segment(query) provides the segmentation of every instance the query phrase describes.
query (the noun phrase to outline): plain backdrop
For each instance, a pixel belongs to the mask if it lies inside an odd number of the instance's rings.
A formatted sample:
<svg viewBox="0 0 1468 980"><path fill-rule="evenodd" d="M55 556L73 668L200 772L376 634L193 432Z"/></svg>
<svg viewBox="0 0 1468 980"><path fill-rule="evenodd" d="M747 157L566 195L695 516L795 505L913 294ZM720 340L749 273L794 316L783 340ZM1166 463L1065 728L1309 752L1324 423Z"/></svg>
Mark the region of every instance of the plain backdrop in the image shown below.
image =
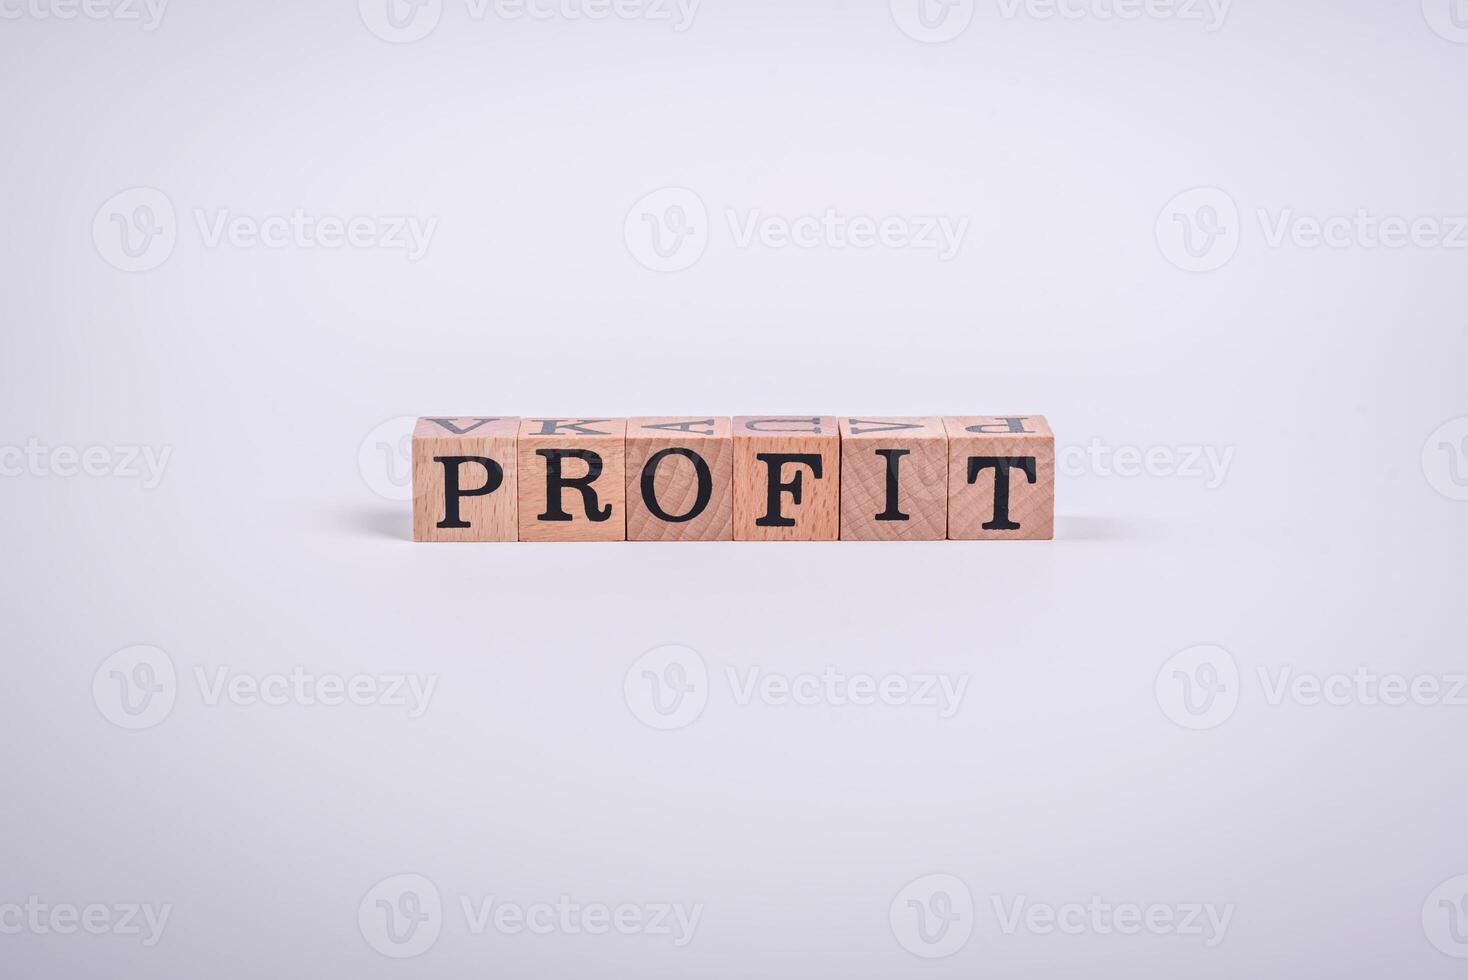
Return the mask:
<svg viewBox="0 0 1468 980"><path fill-rule="evenodd" d="M1026 977L1457 977L1468 949L1465 734L1463 595L1468 534L1468 304L1468 12L1442 0L1237 0L1218 12L1203 3L1015 2L703 0L686 22L673 4L551 5L440 4L173 0L152 23L144 4L0 1L0 529L4 683L0 683L0 972L13 977ZM1054 543L882 545L413 545L400 436L416 414L629 415L796 413L918 415L1044 413L1062 450ZM689 943L655 931L473 928L489 898L499 903L702 907ZM964 680L955 712L919 703L858 704L823 689L795 704L778 687L829 669L848 677ZM1042 909L1093 903L1230 908L1221 940L1164 927L1126 935L1091 915L1047 930ZM699 711L660 731L642 693L649 680L682 678ZM290 675L363 682L364 704L325 705L288 685ZM31 902L109 908L100 936L24 912ZM1403 704L1373 703L1356 672L1424 680ZM154 945L117 922L127 903L171 909ZM388 690L408 674L433 685L417 716ZM386 935L383 916L417 912L416 949ZM955 252L923 245L941 222L964 230ZM1281 683L1304 675L1336 691L1335 705Z"/></svg>

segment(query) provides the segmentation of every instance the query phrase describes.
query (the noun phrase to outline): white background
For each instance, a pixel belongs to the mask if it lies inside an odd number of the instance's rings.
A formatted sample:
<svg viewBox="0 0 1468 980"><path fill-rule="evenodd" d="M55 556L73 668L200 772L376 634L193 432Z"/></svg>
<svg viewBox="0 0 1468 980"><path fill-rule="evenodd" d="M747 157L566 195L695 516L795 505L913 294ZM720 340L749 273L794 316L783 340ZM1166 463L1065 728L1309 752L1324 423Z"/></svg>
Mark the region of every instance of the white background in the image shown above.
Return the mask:
<svg viewBox="0 0 1468 980"><path fill-rule="evenodd" d="M1457 977L1468 946L1463 750L1468 704L1376 704L1353 683L1335 705L1273 690L1281 677L1371 674L1452 683L1465 669L1462 612L1468 457L1464 222L1468 11L1437 0L1239 0L1219 12L1201 4L967 3L919 11L901 0L703 0L688 22L633 3L597 20L540 1L541 19L452 0L386 13L385 2L170 3L152 23L145 8L2 0L0 26L0 331L4 789L0 811L0 972L16 977L796 976ZM416 545L410 542L401 419L420 414L1045 413L1062 450L1056 541L1030 544ZM473 931L460 902L556 903L703 906L693 937ZM951 718L933 707L738 696L753 670L792 678L831 669L851 676L965 679ZM1113 904L1232 907L1223 936L1003 927L1014 904L1055 906ZM818 237L811 248L740 239L749 220L789 222L830 209L844 220L940 216L967 229L956 251ZM309 677L434 678L426 709L214 694L218 677L262 681L298 669ZM221 218L248 230L297 211L311 220L365 218L364 242L404 215L433 230L425 252L321 243L291 230L273 246L211 235ZM5 911L34 897L46 906L145 903L171 910L155 945L117 929L71 934ZM695 700L663 731L642 670L662 677L675 658ZM378 908L410 891L429 902L413 938L395 943ZM1373 227L1421 220L1402 245L1373 247ZM1337 217L1335 245L1310 246L1310 222ZM166 462L154 479L128 472L143 448ZM942 940L916 914L956 914ZM1229 463L1213 474L1183 464L1198 452Z"/></svg>

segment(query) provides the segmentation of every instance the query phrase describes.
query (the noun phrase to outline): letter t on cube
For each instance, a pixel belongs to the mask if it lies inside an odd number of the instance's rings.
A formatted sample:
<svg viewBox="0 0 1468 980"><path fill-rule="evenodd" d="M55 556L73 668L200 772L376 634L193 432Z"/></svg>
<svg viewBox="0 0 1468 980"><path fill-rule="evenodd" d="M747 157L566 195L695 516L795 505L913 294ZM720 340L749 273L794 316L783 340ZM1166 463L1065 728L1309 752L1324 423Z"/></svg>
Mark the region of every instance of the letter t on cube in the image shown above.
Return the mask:
<svg viewBox="0 0 1468 980"><path fill-rule="evenodd" d="M1055 454L1053 433L1043 415L1023 416L947 417L943 420L949 436L948 493L948 538L956 540L1052 539L1054 535Z"/></svg>

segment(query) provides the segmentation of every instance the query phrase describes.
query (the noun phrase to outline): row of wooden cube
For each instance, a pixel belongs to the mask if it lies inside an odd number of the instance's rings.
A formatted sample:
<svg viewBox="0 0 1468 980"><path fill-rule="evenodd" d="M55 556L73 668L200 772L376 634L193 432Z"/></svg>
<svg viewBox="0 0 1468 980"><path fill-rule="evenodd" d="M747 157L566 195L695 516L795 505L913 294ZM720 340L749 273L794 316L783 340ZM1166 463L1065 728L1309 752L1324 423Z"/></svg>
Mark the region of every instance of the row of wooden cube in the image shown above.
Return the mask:
<svg viewBox="0 0 1468 980"><path fill-rule="evenodd" d="M1042 416L875 418L818 416L734 417L579 418L441 417L419 419L413 435L414 540L424 541L573 541L1049 539L1053 537L1054 438Z"/></svg>

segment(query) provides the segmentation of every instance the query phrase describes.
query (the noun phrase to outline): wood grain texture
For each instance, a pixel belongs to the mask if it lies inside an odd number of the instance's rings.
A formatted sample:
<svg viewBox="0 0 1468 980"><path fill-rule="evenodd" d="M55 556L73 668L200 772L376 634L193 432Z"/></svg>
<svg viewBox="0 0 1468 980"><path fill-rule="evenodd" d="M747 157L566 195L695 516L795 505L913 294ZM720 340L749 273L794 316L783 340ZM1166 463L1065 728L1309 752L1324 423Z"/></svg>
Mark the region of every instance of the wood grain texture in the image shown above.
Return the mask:
<svg viewBox="0 0 1468 980"><path fill-rule="evenodd" d="M877 418L873 417L843 417L838 421L841 440L841 510L840 533L841 540L943 540L947 534L947 502L948 437L942 419L934 417ZM896 496L889 500L889 467L896 487Z"/></svg>
<svg viewBox="0 0 1468 980"><path fill-rule="evenodd" d="M625 541L626 493L625 456L626 419L616 418L577 419L526 418L521 421L518 446L519 474L519 536L521 541ZM590 501L578 486L596 471L588 485L595 495ZM553 486L547 475L559 466L560 486ZM588 513L588 504L597 514Z"/></svg>
<svg viewBox="0 0 1468 980"><path fill-rule="evenodd" d="M627 420L626 449L627 541L732 541L733 513L733 457L732 424L728 417L688 416L684 417L638 417ZM652 507L645 498L644 489L650 491Z"/></svg>
<svg viewBox="0 0 1468 980"><path fill-rule="evenodd" d="M944 417L949 440L948 494L948 537L961 540L1016 540L1051 539L1054 535L1055 477L1054 435L1043 415L1020 416ZM1003 506L1003 493L997 492L1002 465L1009 467L1007 508ZM1033 467L1033 482L1024 467Z"/></svg>
<svg viewBox="0 0 1468 980"><path fill-rule="evenodd" d="M734 539L760 541L837 540L839 532L840 465L840 436L835 416L743 416L733 419L734 467ZM773 454L793 454L816 458L800 462L789 461L777 466L777 461L758 457ZM771 480L789 486L776 494L777 509L770 510ZM820 478L812 471L818 465Z"/></svg>
<svg viewBox="0 0 1468 980"><path fill-rule="evenodd" d="M413 532L414 541L517 541L517 461L516 442L519 425L518 417L438 417L419 418L412 434ZM471 460L458 461L456 456L493 460L493 466ZM452 502L447 490L451 483L457 486ZM450 522L448 510L456 510L456 519ZM474 492L492 486L489 493Z"/></svg>

